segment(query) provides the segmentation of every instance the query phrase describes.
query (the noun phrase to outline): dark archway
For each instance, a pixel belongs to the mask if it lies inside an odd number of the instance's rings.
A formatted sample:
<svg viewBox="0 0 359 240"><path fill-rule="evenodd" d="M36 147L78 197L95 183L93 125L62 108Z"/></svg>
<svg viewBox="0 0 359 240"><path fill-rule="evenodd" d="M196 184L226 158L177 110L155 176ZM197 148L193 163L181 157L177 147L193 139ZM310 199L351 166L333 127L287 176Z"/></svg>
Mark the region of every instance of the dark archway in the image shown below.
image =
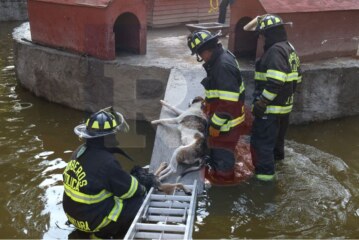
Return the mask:
<svg viewBox="0 0 359 240"><path fill-rule="evenodd" d="M128 12L121 15L116 19L113 30L115 35L115 42L116 56L120 52L128 52L138 54L140 53L140 27L141 29L140 23L138 19L134 14Z"/></svg>
<svg viewBox="0 0 359 240"><path fill-rule="evenodd" d="M235 45L234 43L235 55L239 58L243 58L253 60L255 59L256 55L258 36L259 35L255 32L245 31L244 32L243 27L253 19L249 17L244 17L240 19L236 25L235 36Z"/></svg>

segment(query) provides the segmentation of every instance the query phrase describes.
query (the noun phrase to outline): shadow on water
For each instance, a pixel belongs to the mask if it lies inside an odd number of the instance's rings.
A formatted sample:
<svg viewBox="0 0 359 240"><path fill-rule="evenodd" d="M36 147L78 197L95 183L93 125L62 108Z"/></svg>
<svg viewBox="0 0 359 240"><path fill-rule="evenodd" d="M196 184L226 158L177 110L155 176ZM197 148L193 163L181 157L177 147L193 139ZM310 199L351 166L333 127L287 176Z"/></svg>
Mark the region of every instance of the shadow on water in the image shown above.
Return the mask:
<svg viewBox="0 0 359 240"><path fill-rule="evenodd" d="M357 225L359 216L358 181L358 161L359 131L357 125L358 117L351 120L343 120L300 127L291 127L290 138L295 141L287 141L287 159L277 164L278 180L273 184L269 183L265 184L254 181L247 182L235 187L214 187L208 190L207 195L200 199L196 218L194 238L353 238L357 238L359 234ZM39 99L20 87L16 81L14 69L11 30L20 23L0 23L0 122L0 190L3 194L0 198L0 226L2 238L41 238L48 239L57 238L66 239L72 228L65 225L66 220L61 205L62 191L62 172L74 149L81 143L73 133L73 127L82 122L87 114ZM122 164L127 171L135 164L143 165L149 163L153 145L154 132L147 122L130 122L132 133L119 135L119 140L126 151L138 161L134 163L119 157Z"/></svg>

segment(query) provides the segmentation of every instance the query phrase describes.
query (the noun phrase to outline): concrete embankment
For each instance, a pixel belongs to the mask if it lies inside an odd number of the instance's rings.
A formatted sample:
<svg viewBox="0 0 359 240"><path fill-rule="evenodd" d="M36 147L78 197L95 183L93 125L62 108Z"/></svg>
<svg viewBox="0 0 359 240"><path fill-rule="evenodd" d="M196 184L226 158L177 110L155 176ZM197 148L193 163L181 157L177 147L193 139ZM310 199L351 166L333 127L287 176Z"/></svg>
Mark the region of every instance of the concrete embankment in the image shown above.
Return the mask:
<svg viewBox="0 0 359 240"><path fill-rule="evenodd" d="M200 83L201 78L205 75L204 71L194 58L190 55L186 45L187 30L183 28L153 30L148 33L148 52L146 56L130 55L121 55L114 61L103 61L31 43L31 37L28 23L25 23L14 31L16 73L21 84L36 95L47 99L79 110L94 111L102 107L113 105L123 111L128 118L151 120L158 118L161 110L158 101L164 97L167 86L167 96L174 99L175 103L181 104L180 100L175 97L170 96L171 87L166 85L170 76L175 79L179 77L179 72L188 72L183 75L183 80L188 87L186 91L194 89L201 89ZM292 114L291 123L296 124L326 120L359 114L359 91L359 82L356 78L359 74L359 60L352 58L336 58L328 60L303 64L303 83L296 95L294 110ZM253 64L239 62L246 85L246 96L247 104L250 104L253 90ZM183 104L187 104L191 97L202 94L201 90L196 91L193 95L186 93L187 98L183 99ZM222 40L226 46L226 37Z"/></svg>
<svg viewBox="0 0 359 240"><path fill-rule="evenodd" d="M28 19L27 6L27 0L0 0L0 21L22 21Z"/></svg>

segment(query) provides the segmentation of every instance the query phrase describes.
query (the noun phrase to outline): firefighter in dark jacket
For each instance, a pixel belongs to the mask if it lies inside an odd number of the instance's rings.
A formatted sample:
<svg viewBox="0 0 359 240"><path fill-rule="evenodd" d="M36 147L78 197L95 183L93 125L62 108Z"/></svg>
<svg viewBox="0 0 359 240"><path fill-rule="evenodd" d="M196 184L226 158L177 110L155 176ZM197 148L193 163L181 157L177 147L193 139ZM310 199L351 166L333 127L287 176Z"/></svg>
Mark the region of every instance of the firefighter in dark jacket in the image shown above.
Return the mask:
<svg viewBox="0 0 359 240"><path fill-rule="evenodd" d="M63 199L63 207L69 221L72 224L79 230L102 238L118 237L123 238L142 203L146 190L137 180L122 169L120 164L113 155L113 152L119 152L124 154L121 149L115 147L117 144L115 133L121 129L128 130L128 126L122 115L110 108L95 113L83 124L75 127L74 131L81 138L86 138L86 143L80 146L73 154L71 159L63 173L64 192Z"/></svg>
<svg viewBox="0 0 359 240"><path fill-rule="evenodd" d="M203 79L201 83L205 89L205 111L209 119L209 131L208 143L210 150L210 158L209 163L211 168L211 172L210 176L214 178L212 180L223 183L233 181L235 160L234 151L240 135L243 131L242 127L245 119L244 108L244 96L245 90L238 64L234 55L227 50L224 50L218 39L218 35L215 35L205 30L198 30L189 35L188 40L188 44L193 56L195 53L199 62L204 61L203 67L207 73L207 77Z"/></svg>
<svg viewBox="0 0 359 240"><path fill-rule="evenodd" d="M253 30L258 31L260 35L263 35L265 40L264 53L260 59L256 62L255 71L255 86L253 108L252 112L255 117L252 128L251 145L252 158L255 166L255 171L257 179L267 181L273 180L275 176L275 161L284 159L284 142L285 136L289 123L289 116L292 110L294 95L297 84L301 82L301 74L299 58L293 46L287 40L287 34L284 25L290 23L284 23L280 17L268 14L263 16L258 17L243 28L246 30Z"/></svg>

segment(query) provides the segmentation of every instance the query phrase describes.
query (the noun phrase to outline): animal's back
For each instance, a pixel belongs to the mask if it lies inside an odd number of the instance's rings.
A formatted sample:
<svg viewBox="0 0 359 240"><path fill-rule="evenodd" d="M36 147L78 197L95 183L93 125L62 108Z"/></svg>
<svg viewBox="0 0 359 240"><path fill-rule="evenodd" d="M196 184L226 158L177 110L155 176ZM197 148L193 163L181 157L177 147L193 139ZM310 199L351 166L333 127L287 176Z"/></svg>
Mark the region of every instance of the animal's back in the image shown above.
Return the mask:
<svg viewBox="0 0 359 240"><path fill-rule="evenodd" d="M180 126L181 125L186 128L196 130L203 134L205 133L207 125L207 123L206 119L195 115L188 115L184 117L183 118L180 122Z"/></svg>

